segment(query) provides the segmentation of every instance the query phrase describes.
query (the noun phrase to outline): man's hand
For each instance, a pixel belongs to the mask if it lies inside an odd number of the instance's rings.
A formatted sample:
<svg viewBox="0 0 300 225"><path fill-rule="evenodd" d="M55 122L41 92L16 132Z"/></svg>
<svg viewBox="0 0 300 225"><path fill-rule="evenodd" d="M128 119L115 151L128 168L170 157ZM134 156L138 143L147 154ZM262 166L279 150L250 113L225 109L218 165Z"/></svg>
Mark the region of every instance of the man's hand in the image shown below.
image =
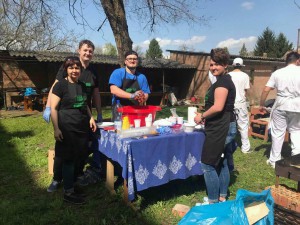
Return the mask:
<svg viewBox="0 0 300 225"><path fill-rule="evenodd" d="M97 121L95 122L99 123L103 121L103 118L101 113L100 112L97 116Z"/></svg>
<svg viewBox="0 0 300 225"><path fill-rule="evenodd" d="M50 107L46 107L43 113L43 118L48 124L50 122L51 108Z"/></svg>
<svg viewBox="0 0 300 225"><path fill-rule="evenodd" d="M132 94L131 98L137 101L141 104L143 104L146 100L146 98L144 92L142 90L138 90L140 91L137 91L133 94Z"/></svg>

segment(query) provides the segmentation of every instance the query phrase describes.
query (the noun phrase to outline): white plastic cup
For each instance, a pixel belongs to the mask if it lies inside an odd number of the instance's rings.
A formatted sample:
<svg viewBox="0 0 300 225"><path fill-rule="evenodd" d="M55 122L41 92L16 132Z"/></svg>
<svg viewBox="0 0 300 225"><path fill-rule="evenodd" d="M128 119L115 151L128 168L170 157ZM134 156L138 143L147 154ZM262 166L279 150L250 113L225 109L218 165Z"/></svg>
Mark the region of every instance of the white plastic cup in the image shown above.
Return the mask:
<svg viewBox="0 0 300 225"><path fill-rule="evenodd" d="M134 119L134 123L135 127L136 128L140 127L141 121L141 119Z"/></svg>
<svg viewBox="0 0 300 225"><path fill-rule="evenodd" d="M175 117L170 117L169 120L172 124L172 125L176 124L177 118Z"/></svg>
<svg viewBox="0 0 300 225"><path fill-rule="evenodd" d="M183 122L183 117L177 117L177 124L181 124L182 126Z"/></svg>
<svg viewBox="0 0 300 225"><path fill-rule="evenodd" d="M145 120L146 127L151 127L152 125L152 117L146 117Z"/></svg>

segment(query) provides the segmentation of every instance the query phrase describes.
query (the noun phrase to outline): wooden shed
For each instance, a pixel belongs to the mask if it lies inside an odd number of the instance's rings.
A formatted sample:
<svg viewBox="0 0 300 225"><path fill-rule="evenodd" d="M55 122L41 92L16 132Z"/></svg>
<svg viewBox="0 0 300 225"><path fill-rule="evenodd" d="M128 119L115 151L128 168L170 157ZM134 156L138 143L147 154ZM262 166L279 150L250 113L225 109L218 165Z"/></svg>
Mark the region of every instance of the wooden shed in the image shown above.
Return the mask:
<svg viewBox="0 0 300 225"><path fill-rule="evenodd" d="M1 95L4 100L4 107L15 106L21 103L24 98L18 94L25 88L30 87L36 89L39 94L42 89L51 87L55 79L57 72L65 57L77 54L70 52L38 52L16 51L12 51L0 50L0 87ZM149 104L159 104L163 94L164 86L166 85L174 87L178 95L177 98L184 98L196 71L196 67L192 65L186 65L173 60L163 59L141 59L138 70L146 75L152 91L149 100ZM114 69L119 68L118 59L117 57L102 55L94 55L92 63L96 66L99 77L99 86L103 105L110 105L111 99L108 83L110 75Z"/></svg>

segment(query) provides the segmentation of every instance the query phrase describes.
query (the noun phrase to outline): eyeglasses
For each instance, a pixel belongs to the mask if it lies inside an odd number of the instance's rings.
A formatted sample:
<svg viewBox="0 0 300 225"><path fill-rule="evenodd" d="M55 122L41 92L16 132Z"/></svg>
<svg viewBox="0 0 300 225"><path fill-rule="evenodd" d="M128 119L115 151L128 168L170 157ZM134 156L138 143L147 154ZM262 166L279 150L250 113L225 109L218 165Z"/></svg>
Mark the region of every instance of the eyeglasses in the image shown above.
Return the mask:
<svg viewBox="0 0 300 225"><path fill-rule="evenodd" d="M127 61L137 61L139 59L137 58L126 58Z"/></svg>

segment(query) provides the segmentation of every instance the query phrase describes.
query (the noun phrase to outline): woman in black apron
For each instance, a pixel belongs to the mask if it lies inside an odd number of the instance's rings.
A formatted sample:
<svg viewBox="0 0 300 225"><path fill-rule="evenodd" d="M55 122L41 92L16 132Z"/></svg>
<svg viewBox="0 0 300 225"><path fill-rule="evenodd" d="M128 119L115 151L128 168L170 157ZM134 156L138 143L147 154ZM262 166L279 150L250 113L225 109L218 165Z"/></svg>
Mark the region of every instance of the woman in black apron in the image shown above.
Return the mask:
<svg viewBox="0 0 300 225"><path fill-rule="evenodd" d="M88 133L91 128L94 132L96 129L96 124L87 105L87 93L91 90L89 90L92 80L92 76L90 80L83 82L78 80L82 67L78 57L68 57L64 63L64 68L69 76L57 82L53 88L51 99L51 118L54 129L54 136L56 140L55 149L55 155L63 160L63 169L62 173L64 182L64 200L71 203L78 204L86 203L84 199L75 193L74 188L74 174L75 165L81 158L85 157L86 153L83 149L87 149L88 139Z"/></svg>
<svg viewBox="0 0 300 225"><path fill-rule="evenodd" d="M229 55L222 49L213 49L211 52L210 69L211 73L218 79L209 89L205 97L205 110L204 114L198 113L195 119L195 123L201 123L205 121L205 127L206 139L203 148L201 159L208 196L208 203L214 203L226 200L229 182L230 177L226 158L225 157L225 141L229 130L229 126L231 122L235 121L235 117L233 112L235 96L235 87L230 77L227 73L227 68L229 61Z"/></svg>

